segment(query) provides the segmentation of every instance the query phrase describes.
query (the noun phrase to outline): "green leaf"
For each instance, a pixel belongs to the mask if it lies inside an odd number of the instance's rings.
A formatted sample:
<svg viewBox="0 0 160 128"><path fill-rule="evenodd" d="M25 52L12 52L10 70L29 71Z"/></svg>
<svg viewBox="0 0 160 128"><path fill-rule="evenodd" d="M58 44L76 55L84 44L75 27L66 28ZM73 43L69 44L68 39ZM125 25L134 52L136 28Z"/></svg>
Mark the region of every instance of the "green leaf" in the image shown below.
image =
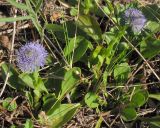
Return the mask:
<svg viewBox="0 0 160 128"><path fill-rule="evenodd" d="M48 30L54 32L58 31L62 31L63 33L64 30L62 26L61 25L53 24L48 24L44 27Z"/></svg>
<svg viewBox="0 0 160 128"><path fill-rule="evenodd" d="M20 90L24 88L24 86L19 83L18 80L19 79L18 76L19 74L18 73L13 66L6 63L3 63L1 66L2 77L4 81L5 80L8 72L9 72L9 77L7 83L9 86L15 89ZM9 67L10 65L10 69L9 71Z"/></svg>
<svg viewBox="0 0 160 128"><path fill-rule="evenodd" d="M20 81L23 85L31 87L33 89L35 89L34 85L34 81L30 74L24 73L23 73L19 75Z"/></svg>
<svg viewBox="0 0 160 128"><path fill-rule="evenodd" d="M116 10L115 12L116 5L114 8L112 2L110 0L106 0L107 4L107 6L102 6L103 10L103 12L104 12L106 16L111 16L112 15L112 20L115 22L117 22L117 18L114 16L115 14ZM113 16L113 12L114 14Z"/></svg>
<svg viewBox="0 0 160 128"><path fill-rule="evenodd" d="M29 119L27 119L25 125L24 123L24 128L34 128L33 125L32 121Z"/></svg>
<svg viewBox="0 0 160 128"><path fill-rule="evenodd" d="M154 116L150 118L145 117L141 117L139 118L141 121L149 123L150 128L160 128L160 116Z"/></svg>
<svg viewBox="0 0 160 128"><path fill-rule="evenodd" d="M12 128L17 128L16 125L13 124L9 127Z"/></svg>
<svg viewBox="0 0 160 128"><path fill-rule="evenodd" d="M86 14L88 14L90 10L94 7L93 0L84 0L84 7L85 5L84 12Z"/></svg>
<svg viewBox="0 0 160 128"><path fill-rule="evenodd" d="M133 108L131 107L127 107L123 109L121 113L121 117L122 115L123 120L127 121L131 121L136 119L137 115L136 110Z"/></svg>
<svg viewBox="0 0 160 128"><path fill-rule="evenodd" d="M61 104L61 99L59 99L53 104L55 105L51 105L53 106L48 110L47 111L47 115L49 116L53 114L54 112L55 110L56 112L56 108L57 110L60 106Z"/></svg>
<svg viewBox="0 0 160 128"><path fill-rule="evenodd" d="M75 36L75 31L77 36L82 36L86 39L90 38L89 37L83 30L76 26L78 25L73 21L67 21L63 26L63 32L61 28L59 31L57 29L59 28L55 29L58 31L55 31L53 30L56 36L56 37L59 41L66 42L67 40L67 44L69 42L68 39L76 37Z"/></svg>
<svg viewBox="0 0 160 128"><path fill-rule="evenodd" d="M105 41L105 43L109 44L114 38L115 40L115 34L116 33L112 32L108 31L110 32L106 32L103 34L103 38Z"/></svg>
<svg viewBox="0 0 160 128"><path fill-rule="evenodd" d="M127 64L129 63L122 63L118 65L114 68L114 77L116 81L120 83L124 82L128 79L130 72L131 74L131 69L129 65Z"/></svg>
<svg viewBox="0 0 160 128"><path fill-rule="evenodd" d="M118 44L119 44L121 39L125 33L125 29L127 28L123 27L125 28L121 28L120 31L117 32L117 30L114 30L113 34L114 32L114 37L111 37L110 35L111 40L112 41L108 42L108 47L107 48L103 50L102 56L106 58L106 64L110 65L108 64L110 64L113 57L115 53L118 48ZM106 42L109 40L105 40Z"/></svg>
<svg viewBox="0 0 160 128"><path fill-rule="evenodd" d="M145 28L150 30L150 31L155 33L159 31L160 29L160 23L152 21L151 22L150 20Z"/></svg>
<svg viewBox="0 0 160 128"><path fill-rule="evenodd" d="M57 128L61 127L73 117L77 110L80 106L80 104L62 104L50 115L49 115L48 119L51 121L49 121L50 123L52 128Z"/></svg>
<svg viewBox="0 0 160 128"><path fill-rule="evenodd" d="M81 59L81 58L86 52L88 48L88 44L90 43L88 40L84 39L80 42L79 43L77 47L74 52L73 61L74 63Z"/></svg>
<svg viewBox="0 0 160 128"><path fill-rule="evenodd" d="M89 58L89 61L91 65L95 65L98 64L99 61L98 56L101 55L101 52L103 48L103 46L99 45L98 45L91 54Z"/></svg>
<svg viewBox="0 0 160 128"><path fill-rule="evenodd" d="M160 101L160 93L155 93L157 94L149 94L149 98L156 99L156 100Z"/></svg>
<svg viewBox="0 0 160 128"><path fill-rule="evenodd" d="M9 97L7 98L3 101L2 106L9 111L13 111L17 108L17 104L15 100Z"/></svg>
<svg viewBox="0 0 160 128"><path fill-rule="evenodd" d="M88 92L85 96L85 103L91 108L97 108L99 106L98 101L98 97L95 93L91 92Z"/></svg>
<svg viewBox="0 0 160 128"><path fill-rule="evenodd" d="M105 0L107 4L107 8L111 11L109 12L113 12L114 11L114 7L113 6L112 1L108 0ZM107 14L109 15L108 12ZM104 5L104 7L105 7L105 6Z"/></svg>
<svg viewBox="0 0 160 128"><path fill-rule="evenodd" d="M102 33L100 27L98 23L94 18L89 15L80 15L77 22L78 26L90 36L95 40L98 42L102 39Z"/></svg>
<svg viewBox="0 0 160 128"><path fill-rule="evenodd" d="M90 9L93 5L93 0L84 0L84 4L87 9Z"/></svg>
<svg viewBox="0 0 160 128"><path fill-rule="evenodd" d="M34 89L38 90L42 92L43 91L47 93L48 93L48 92L43 82L41 76L40 78L38 72L35 72L31 74L25 73L20 74L19 77L21 81L21 82L23 85L31 87L33 89Z"/></svg>
<svg viewBox="0 0 160 128"><path fill-rule="evenodd" d="M83 37L78 36L78 38L77 36L75 40L75 38L71 38L69 44L66 44L66 46L63 51L64 51L64 56L66 57L70 55L71 55L71 54L73 51L77 46L81 41L82 43Z"/></svg>
<svg viewBox="0 0 160 128"><path fill-rule="evenodd" d="M77 16L78 12L77 8L73 7L72 7L70 11L71 16Z"/></svg>
<svg viewBox="0 0 160 128"><path fill-rule="evenodd" d="M32 79L33 77L34 82L36 82L37 84L39 77L39 72L33 72L31 75Z"/></svg>
<svg viewBox="0 0 160 128"><path fill-rule="evenodd" d="M34 105L34 99L32 95L31 91L27 91L26 90L25 95L29 103L33 108Z"/></svg>
<svg viewBox="0 0 160 128"><path fill-rule="evenodd" d="M150 123L150 128L160 128L160 116L154 116L156 117L151 117L153 118L147 121Z"/></svg>
<svg viewBox="0 0 160 128"><path fill-rule="evenodd" d="M110 11L109 8L104 6L103 9L103 10L106 15L110 15Z"/></svg>
<svg viewBox="0 0 160 128"><path fill-rule="evenodd" d="M151 58L159 54L160 52L160 40L157 40L150 38L149 39L143 40L140 45L140 50L144 57L147 58Z"/></svg>
<svg viewBox="0 0 160 128"><path fill-rule="evenodd" d="M34 92L34 102L37 101L35 102L39 102L39 98L40 99L42 95L40 91L35 89L33 92Z"/></svg>
<svg viewBox="0 0 160 128"><path fill-rule="evenodd" d="M41 104L40 99L42 97L42 93L38 90L34 89L33 91L34 92L30 94L33 96L33 107L36 109L40 108Z"/></svg>
<svg viewBox="0 0 160 128"><path fill-rule="evenodd" d="M55 104L45 115L44 111L42 115L41 113L39 114L40 122L43 124L53 128L57 128L61 127L73 117L77 110L80 106L80 104L60 104L60 102L58 99L57 102Z"/></svg>
<svg viewBox="0 0 160 128"><path fill-rule="evenodd" d="M129 45L125 42L120 42L118 46L118 51L116 51L120 54L122 54L122 52L127 51L129 49Z"/></svg>
<svg viewBox="0 0 160 128"><path fill-rule="evenodd" d="M151 122L150 123L150 128L160 128L160 121L153 121Z"/></svg>
<svg viewBox="0 0 160 128"><path fill-rule="evenodd" d="M64 80L62 81L61 90L61 91L58 98L60 99L64 97L66 93L67 94L70 90L71 92L71 89L73 89L80 79L79 74L80 76L81 72L80 68L75 67L66 72L64 76Z"/></svg>
<svg viewBox="0 0 160 128"><path fill-rule="evenodd" d="M57 98L59 94L61 89L62 81L64 80L64 76L67 71L64 67L63 69L63 65L56 65L50 69L47 73L48 74L52 74L50 75L49 75L48 79L46 79L44 83L45 83L46 88L49 90L55 90L54 93L56 96Z"/></svg>
<svg viewBox="0 0 160 128"><path fill-rule="evenodd" d="M54 107L54 103L55 104L57 99L56 99L55 95L51 94L47 94L49 95L45 95L43 98L43 110L47 112L49 110L50 110L53 105Z"/></svg>
<svg viewBox="0 0 160 128"><path fill-rule="evenodd" d="M40 92L44 92L43 91L47 93L48 93L47 88L46 88L42 79L42 78L39 77L37 83L35 83L35 89L39 90Z"/></svg>
<svg viewBox="0 0 160 128"><path fill-rule="evenodd" d="M131 103L132 103L136 106L134 107L140 107L144 105L148 99L148 92L144 90L141 90L137 92L132 96Z"/></svg>
<svg viewBox="0 0 160 128"><path fill-rule="evenodd" d="M69 43L69 45L68 43L64 49L64 55L67 57L68 56L72 57L72 54L73 56L73 62L77 62L85 53L88 48L88 46L90 42L83 37L79 36L77 37L75 38L77 39L73 38L71 39ZM74 53L74 56L73 54Z"/></svg>

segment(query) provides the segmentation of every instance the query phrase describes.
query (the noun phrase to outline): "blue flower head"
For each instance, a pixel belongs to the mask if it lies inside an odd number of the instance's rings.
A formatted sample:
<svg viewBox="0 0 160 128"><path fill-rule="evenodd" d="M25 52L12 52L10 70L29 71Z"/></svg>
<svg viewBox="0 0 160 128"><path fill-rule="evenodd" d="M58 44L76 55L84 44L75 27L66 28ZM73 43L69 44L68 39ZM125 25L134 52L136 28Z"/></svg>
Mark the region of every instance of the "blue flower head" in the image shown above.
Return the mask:
<svg viewBox="0 0 160 128"><path fill-rule="evenodd" d="M44 47L40 44L36 42L29 42L31 43L27 43L20 48L16 53L17 59L16 57L17 62L17 66L20 68L22 72L26 72L30 73L36 71L39 67L43 67L45 64L46 58L48 54Z"/></svg>
<svg viewBox="0 0 160 128"><path fill-rule="evenodd" d="M138 10L133 8L130 8L126 10L124 16L125 14L125 21L128 22L131 27L134 33L135 32L141 32L141 31L144 27L146 23L146 21L147 21L145 17L142 13L142 12Z"/></svg>

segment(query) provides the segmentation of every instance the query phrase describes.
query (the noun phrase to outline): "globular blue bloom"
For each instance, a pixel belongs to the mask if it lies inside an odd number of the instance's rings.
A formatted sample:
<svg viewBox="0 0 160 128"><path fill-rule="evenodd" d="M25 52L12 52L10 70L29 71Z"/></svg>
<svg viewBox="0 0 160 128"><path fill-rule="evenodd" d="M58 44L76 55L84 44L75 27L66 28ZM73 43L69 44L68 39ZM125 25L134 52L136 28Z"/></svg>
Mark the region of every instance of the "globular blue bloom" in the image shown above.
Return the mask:
<svg viewBox="0 0 160 128"><path fill-rule="evenodd" d="M39 67L43 67L45 64L46 58L48 54L44 47L40 44L36 42L29 42L31 43L27 43L20 48L16 53L17 66L21 69L22 72L25 72L30 73L36 71Z"/></svg>
<svg viewBox="0 0 160 128"><path fill-rule="evenodd" d="M147 21L145 17L142 13L142 12L138 10L133 8L130 8L126 10L124 16L125 14L125 21L129 23L129 24L132 28L133 32L141 32L141 31L144 27L146 23L146 21Z"/></svg>

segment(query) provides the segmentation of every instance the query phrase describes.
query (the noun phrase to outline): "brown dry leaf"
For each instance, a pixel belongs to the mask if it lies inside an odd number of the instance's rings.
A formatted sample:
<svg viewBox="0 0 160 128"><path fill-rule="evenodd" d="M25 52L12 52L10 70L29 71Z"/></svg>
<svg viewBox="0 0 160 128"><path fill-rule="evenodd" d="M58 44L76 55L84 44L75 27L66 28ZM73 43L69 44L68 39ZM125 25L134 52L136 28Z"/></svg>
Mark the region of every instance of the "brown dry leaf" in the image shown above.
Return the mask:
<svg viewBox="0 0 160 128"><path fill-rule="evenodd" d="M156 38L156 39L160 39L160 32L159 32L155 34Z"/></svg>
<svg viewBox="0 0 160 128"><path fill-rule="evenodd" d="M55 12L51 15L50 20L53 21L51 22L56 21L62 17L62 14L59 12Z"/></svg>
<svg viewBox="0 0 160 128"><path fill-rule="evenodd" d="M10 41L8 36L5 35L1 35L0 38L0 44L5 48L10 49L11 45Z"/></svg>

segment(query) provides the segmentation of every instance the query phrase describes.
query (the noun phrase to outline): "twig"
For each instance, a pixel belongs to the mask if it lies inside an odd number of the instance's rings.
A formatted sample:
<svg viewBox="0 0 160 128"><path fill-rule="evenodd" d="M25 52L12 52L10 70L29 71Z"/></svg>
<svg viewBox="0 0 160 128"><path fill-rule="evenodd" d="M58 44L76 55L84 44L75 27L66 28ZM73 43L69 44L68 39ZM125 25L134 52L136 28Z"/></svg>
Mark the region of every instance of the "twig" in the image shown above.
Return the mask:
<svg viewBox="0 0 160 128"><path fill-rule="evenodd" d="M57 61L57 63L61 64L60 63L60 61L59 60L51 49L46 40L44 40L45 43L50 51L52 55Z"/></svg>
<svg viewBox="0 0 160 128"><path fill-rule="evenodd" d="M108 112L100 113L100 116L105 117L103 116L109 117L111 113L111 111L106 111Z"/></svg>
<svg viewBox="0 0 160 128"><path fill-rule="evenodd" d="M104 118L102 117L104 123L109 127L110 126Z"/></svg>
<svg viewBox="0 0 160 128"><path fill-rule="evenodd" d="M124 128L128 128L125 126L125 124L122 118L121 117L120 115L120 120L122 123L124 127Z"/></svg>
<svg viewBox="0 0 160 128"><path fill-rule="evenodd" d="M127 82L126 85L128 85L133 78L137 73L137 72L143 68L143 63L132 75Z"/></svg>
<svg viewBox="0 0 160 128"><path fill-rule="evenodd" d="M4 128L4 118L2 121L2 127L0 128Z"/></svg>
<svg viewBox="0 0 160 128"><path fill-rule="evenodd" d="M0 32L0 35L7 34L13 32L13 29L7 29L9 30L5 30ZM17 27L17 30L28 28L30 25L28 22L27 24L25 24L21 26Z"/></svg>
<svg viewBox="0 0 160 128"><path fill-rule="evenodd" d="M68 103L72 104L70 103L72 103L69 93L68 94L67 92L66 97L68 101Z"/></svg>
<svg viewBox="0 0 160 128"><path fill-rule="evenodd" d="M110 125L110 128L112 128L113 125L120 115L118 114L115 118Z"/></svg>
<svg viewBox="0 0 160 128"><path fill-rule="evenodd" d="M51 40L45 35L44 34L44 38L52 45L55 50L62 58L64 62L68 65L70 65L68 63L64 58L57 48Z"/></svg>
<svg viewBox="0 0 160 128"><path fill-rule="evenodd" d="M63 6L67 8L71 8L72 7L68 4L60 0L57 1Z"/></svg>
<svg viewBox="0 0 160 128"><path fill-rule="evenodd" d="M147 86L145 85L149 86L148 85L160 84L160 82L152 82L150 83L144 83L146 84L137 83L128 85L129 88L132 87ZM115 90L119 88L125 88L127 86L121 85L119 86L108 86L105 88L110 89L114 88L112 89L114 90L109 91L110 93ZM113 82L113 84L114 84L114 83Z"/></svg>
<svg viewBox="0 0 160 128"><path fill-rule="evenodd" d="M155 76L158 80L159 82L160 80L160 78L154 70L147 61L144 57L139 51L136 47L134 47L132 43L124 36L123 37L129 44L139 55L145 62L147 65L151 70Z"/></svg>
<svg viewBox="0 0 160 128"><path fill-rule="evenodd" d="M133 89L131 93L129 101L131 101L133 96L135 92L135 89L137 88L133 87Z"/></svg>
<svg viewBox="0 0 160 128"><path fill-rule="evenodd" d="M140 111L138 114L138 116L142 116L146 115L150 113L152 113L156 111L156 108L148 108L150 109L145 109Z"/></svg>
<svg viewBox="0 0 160 128"><path fill-rule="evenodd" d="M10 51L9 64L10 64L8 70L6 77L5 82L2 89L0 93L0 98L2 96L7 84L9 77L9 72L10 70L13 57L14 46L14 42L16 33L16 22L17 21L13 22L13 30L12 41ZM16 17L17 9L15 9L15 13L14 18Z"/></svg>

